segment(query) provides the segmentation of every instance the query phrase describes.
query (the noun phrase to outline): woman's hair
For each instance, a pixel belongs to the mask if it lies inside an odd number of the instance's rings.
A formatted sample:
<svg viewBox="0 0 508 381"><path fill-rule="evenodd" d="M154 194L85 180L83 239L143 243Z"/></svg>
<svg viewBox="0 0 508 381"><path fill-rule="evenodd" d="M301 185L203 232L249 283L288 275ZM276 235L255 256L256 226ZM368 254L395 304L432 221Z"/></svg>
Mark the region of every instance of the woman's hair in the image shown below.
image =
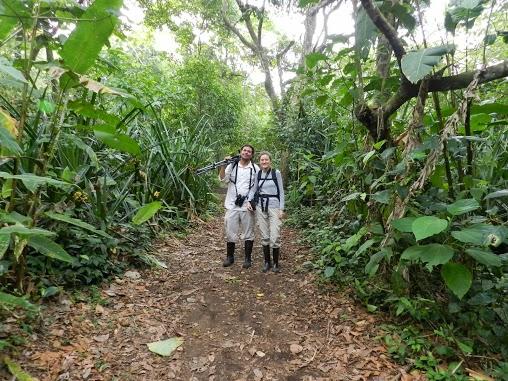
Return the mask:
<svg viewBox="0 0 508 381"><path fill-rule="evenodd" d="M272 159L272 158L271 154L267 151L261 151L259 154L259 158L260 160L261 156L266 155L270 158L271 161Z"/></svg>

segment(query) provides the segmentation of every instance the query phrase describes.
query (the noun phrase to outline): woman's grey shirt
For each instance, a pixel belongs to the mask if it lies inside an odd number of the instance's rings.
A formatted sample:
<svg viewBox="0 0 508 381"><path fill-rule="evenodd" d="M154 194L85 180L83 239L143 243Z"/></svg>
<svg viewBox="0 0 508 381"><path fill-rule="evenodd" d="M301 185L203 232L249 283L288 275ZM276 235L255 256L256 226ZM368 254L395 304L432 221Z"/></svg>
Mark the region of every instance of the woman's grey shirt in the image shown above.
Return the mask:
<svg viewBox="0 0 508 381"><path fill-rule="evenodd" d="M272 179L272 173L269 174L267 179L265 180L266 175L267 177L267 172L261 171L261 178L258 184L256 184L258 188L257 190L262 197L263 194L268 195L277 195L277 187ZM279 187L280 195L279 194L280 201L275 197L268 198L268 208L278 208L283 210L285 205L285 199L284 195L283 182L281 174L279 170L275 170L277 181ZM260 208L261 197L258 205Z"/></svg>

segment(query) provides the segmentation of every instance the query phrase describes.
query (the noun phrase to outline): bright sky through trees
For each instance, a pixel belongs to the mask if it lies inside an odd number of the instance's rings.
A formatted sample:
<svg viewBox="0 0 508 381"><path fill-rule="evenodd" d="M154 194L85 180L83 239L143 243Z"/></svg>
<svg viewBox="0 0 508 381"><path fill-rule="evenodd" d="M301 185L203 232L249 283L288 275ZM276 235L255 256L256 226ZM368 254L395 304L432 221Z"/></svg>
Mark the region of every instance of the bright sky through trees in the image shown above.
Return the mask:
<svg viewBox="0 0 508 381"><path fill-rule="evenodd" d="M429 43L439 45L447 38L444 28L444 16L449 0L431 0L429 7L424 10L424 21L426 38ZM270 17L277 32L297 41L302 41L304 32L304 17L301 13L293 12L271 12ZM329 34L354 34L353 10L351 2L347 1L329 16ZM132 28L133 34L146 33L146 28L143 24L143 12L135 0L127 0L123 13L125 15L124 20ZM166 51L176 56L178 47L174 37L166 26L151 33L153 47L158 50ZM478 36L469 36L469 38L459 32L455 37L454 43L461 46L468 44L476 44ZM254 83L260 83L264 81L264 74L256 68L249 68L248 73L250 81ZM277 34L265 31L264 40L268 46L276 44ZM202 32L197 36L202 42L207 42L209 37L206 32ZM314 38L318 38L319 32L322 28L323 20L321 16L318 20L317 31ZM416 41L420 46L422 41L420 30L415 30ZM263 3L258 0L249 0L249 3L257 5ZM294 73L287 73L285 77L292 77ZM414 41L406 41L410 44L414 44Z"/></svg>

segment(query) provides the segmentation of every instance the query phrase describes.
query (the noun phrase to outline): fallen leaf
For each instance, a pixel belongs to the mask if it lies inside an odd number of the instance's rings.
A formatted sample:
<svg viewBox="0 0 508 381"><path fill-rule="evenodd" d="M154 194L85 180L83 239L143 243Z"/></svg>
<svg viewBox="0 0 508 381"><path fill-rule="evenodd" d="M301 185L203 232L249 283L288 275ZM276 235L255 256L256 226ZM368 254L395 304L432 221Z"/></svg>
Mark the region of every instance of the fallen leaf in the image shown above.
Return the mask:
<svg viewBox="0 0 508 381"><path fill-rule="evenodd" d="M297 344L292 344L291 343L290 348L291 353L296 354L297 354L303 351L303 347L301 345Z"/></svg>
<svg viewBox="0 0 508 381"><path fill-rule="evenodd" d="M467 368L466 369L468 372L469 376L475 380L488 381L494 381L494 379L480 372Z"/></svg>
<svg viewBox="0 0 508 381"><path fill-rule="evenodd" d="M261 380L263 377L263 373L258 368L254 368L253 371L256 380Z"/></svg>
<svg viewBox="0 0 508 381"><path fill-rule="evenodd" d="M87 379L90 376L92 368L88 367L83 371L82 377L83 379Z"/></svg>
<svg viewBox="0 0 508 381"><path fill-rule="evenodd" d="M260 357L264 357L266 354L264 352L260 351L256 351L256 355Z"/></svg>
<svg viewBox="0 0 508 381"><path fill-rule="evenodd" d="M147 344L149 350L153 352L162 356L171 356L172 352L183 344L183 338L179 337L174 337L169 339L150 343Z"/></svg>
<svg viewBox="0 0 508 381"><path fill-rule="evenodd" d="M107 341L109 338L109 334L104 334L106 335L102 335L94 336L93 338L95 341L100 342L102 343Z"/></svg>
<svg viewBox="0 0 508 381"><path fill-rule="evenodd" d="M95 312L98 314L102 314L106 311L105 310L101 305L97 304L95 308Z"/></svg>
<svg viewBox="0 0 508 381"><path fill-rule="evenodd" d="M126 271L124 275L124 277L126 277L130 279L137 280L135 279L140 279L141 277L140 273L137 271Z"/></svg>

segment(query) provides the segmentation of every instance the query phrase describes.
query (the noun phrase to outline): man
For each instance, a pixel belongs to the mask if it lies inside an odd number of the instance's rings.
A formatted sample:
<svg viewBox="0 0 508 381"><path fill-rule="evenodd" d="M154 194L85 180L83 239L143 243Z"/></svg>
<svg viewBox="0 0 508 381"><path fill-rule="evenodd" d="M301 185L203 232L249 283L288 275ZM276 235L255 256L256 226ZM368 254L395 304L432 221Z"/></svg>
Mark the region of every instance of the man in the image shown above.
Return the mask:
<svg viewBox="0 0 508 381"><path fill-rule="evenodd" d="M247 144L241 147L239 161L220 168L219 179L228 184L228 188L224 205L226 209L225 220L225 228L227 243L227 257L223 264L224 267L230 267L234 262L235 245L240 232L244 239L245 259L242 268L248 268L251 266L254 235L254 212L249 201L253 199L256 189L256 178L259 167L251 161L254 154L254 149L251 145ZM241 226L243 231L239 231Z"/></svg>

